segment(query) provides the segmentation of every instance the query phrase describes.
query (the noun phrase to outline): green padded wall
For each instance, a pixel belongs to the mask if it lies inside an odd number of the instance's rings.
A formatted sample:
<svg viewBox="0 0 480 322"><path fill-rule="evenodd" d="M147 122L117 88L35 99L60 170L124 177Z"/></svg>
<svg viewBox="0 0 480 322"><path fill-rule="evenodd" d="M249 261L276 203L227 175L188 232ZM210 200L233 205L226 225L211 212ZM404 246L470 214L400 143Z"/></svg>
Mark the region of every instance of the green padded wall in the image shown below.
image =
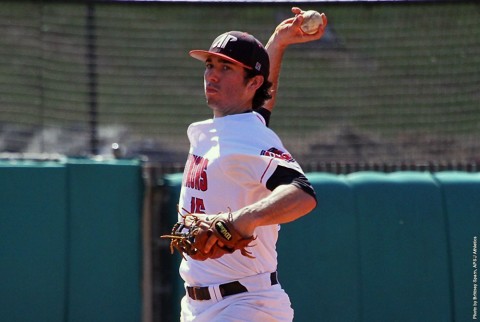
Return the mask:
<svg viewBox="0 0 480 322"><path fill-rule="evenodd" d="M30 322L47 321L51 322L64 321L67 278L67 218L65 214L67 207L67 189L66 170L63 165L54 163L14 162L0 162L0 310L0 320L5 321L13 321Z"/></svg>
<svg viewBox="0 0 480 322"><path fill-rule="evenodd" d="M445 172L436 174L435 176L442 188L444 199L444 205L447 216L449 237L450 241L449 253L451 258L453 298L455 310L455 317L454 321L471 321L473 317L473 289L474 285L473 278L473 239L480 236L480 173Z"/></svg>
<svg viewBox="0 0 480 322"><path fill-rule="evenodd" d="M312 213L293 222L281 226L278 243L279 277L280 283L290 296L292 304L295 310L295 321L354 321L360 312L358 274L358 237L357 233L353 191L343 177L331 174L319 173L306 174L314 186L317 194L318 206Z"/></svg>
<svg viewBox="0 0 480 322"><path fill-rule="evenodd" d="M141 313L141 216L142 194L141 169L137 163L128 162L111 164L81 160L72 160L68 165L70 200L70 247L69 304L69 322L139 321Z"/></svg>
<svg viewBox="0 0 480 322"><path fill-rule="evenodd" d="M0 162L0 320L5 321L37 322L110 321L141 321L141 283L142 279L141 222L143 187L140 162L136 161L72 160L58 162L42 162L10 161Z"/></svg>
<svg viewBox="0 0 480 322"><path fill-rule="evenodd" d="M359 264L361 292L362 321L444 321L451 321L448 255L445 217L442 206L442 195L435 181L429 173L403 172L390 174L376 173L361 173L349 175L347 179L353 187L358 221L360 260Z"/></svg>

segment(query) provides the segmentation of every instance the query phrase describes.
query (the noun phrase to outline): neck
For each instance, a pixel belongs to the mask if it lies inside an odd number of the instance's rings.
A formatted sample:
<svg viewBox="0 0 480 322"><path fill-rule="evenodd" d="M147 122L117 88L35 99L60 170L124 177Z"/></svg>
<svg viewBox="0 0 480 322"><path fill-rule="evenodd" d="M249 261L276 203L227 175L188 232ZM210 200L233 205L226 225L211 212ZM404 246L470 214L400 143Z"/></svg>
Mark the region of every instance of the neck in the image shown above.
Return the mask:
<svg viewBox="0 0 480 322"><path fill-rule="evenodd" d="M224 108L220 109L212 108L213 110L214 117L222 117L232 115L241 114L245 113L252 112L252 108L250 106L248 107L237 108L235 107L227 109Z"/></svg>

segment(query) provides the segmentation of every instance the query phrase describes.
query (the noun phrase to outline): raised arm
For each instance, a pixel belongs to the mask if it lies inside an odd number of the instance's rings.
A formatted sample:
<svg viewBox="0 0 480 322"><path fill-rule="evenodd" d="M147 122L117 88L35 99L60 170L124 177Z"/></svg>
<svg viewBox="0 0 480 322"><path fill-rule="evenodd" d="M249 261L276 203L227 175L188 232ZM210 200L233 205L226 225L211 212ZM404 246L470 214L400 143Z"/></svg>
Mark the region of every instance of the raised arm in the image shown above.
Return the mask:
<svg viewBox="0 0 480 322"><path fill-rule="evenodd" d="M318 40L323 36L327 22L327 17L322 13L323 24L315 34L307 34L302 31L300 27L303 21L302 10L297 7L293 7L292 12L295 16L282 21L275 29L265 47L269 55L270 61L270 74L269 81L273 84L270 91L272 98L265 103L264 107L272 112L275 105L279 84L279 79L282 61L286 48L293 44L303 43Z"/></svg>

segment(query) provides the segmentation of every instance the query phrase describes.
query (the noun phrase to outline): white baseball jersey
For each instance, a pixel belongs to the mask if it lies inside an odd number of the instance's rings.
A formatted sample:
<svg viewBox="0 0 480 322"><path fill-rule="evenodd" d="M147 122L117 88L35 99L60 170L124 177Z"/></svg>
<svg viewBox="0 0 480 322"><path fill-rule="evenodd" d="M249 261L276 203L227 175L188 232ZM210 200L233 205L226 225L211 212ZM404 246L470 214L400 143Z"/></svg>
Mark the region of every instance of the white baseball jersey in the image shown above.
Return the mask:
<svg viewBox="0 0 480 322"><path fill-rule="evenodd" d="M217 214L222 212L235 211L266 197L272 192L266 188L266 183L278 165L294 169L302 174L303 172L299 165L286 150L278 136L265 125L265 121L261 115L255 112L227 116L194 123L190 125L187 132L190 143L189 155L185 168L179 202L179 209L193 213ZM203 286L227 282L258 274L275 271L277 267L276 243L278 235L279 225L256 227L254 234L257 238L248 249L255 258L253 259L245 257L238 251L225 255L220 258L201 261L190 259L181 261L180 274L188 286Z"/></svg>

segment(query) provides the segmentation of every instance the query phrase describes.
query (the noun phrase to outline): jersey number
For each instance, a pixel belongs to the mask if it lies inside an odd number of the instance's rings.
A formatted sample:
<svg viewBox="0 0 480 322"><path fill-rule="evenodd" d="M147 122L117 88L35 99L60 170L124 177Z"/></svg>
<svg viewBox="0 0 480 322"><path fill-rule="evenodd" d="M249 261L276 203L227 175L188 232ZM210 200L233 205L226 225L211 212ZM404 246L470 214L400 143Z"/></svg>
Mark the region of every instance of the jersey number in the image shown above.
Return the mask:
<svg viewBox="0 0 480 322"><path fill-rule="evenodd" d="M190 213L198 213L205 214L205 208L203 199L194 197L192 197L191 200L191 209Z"/></svg>

